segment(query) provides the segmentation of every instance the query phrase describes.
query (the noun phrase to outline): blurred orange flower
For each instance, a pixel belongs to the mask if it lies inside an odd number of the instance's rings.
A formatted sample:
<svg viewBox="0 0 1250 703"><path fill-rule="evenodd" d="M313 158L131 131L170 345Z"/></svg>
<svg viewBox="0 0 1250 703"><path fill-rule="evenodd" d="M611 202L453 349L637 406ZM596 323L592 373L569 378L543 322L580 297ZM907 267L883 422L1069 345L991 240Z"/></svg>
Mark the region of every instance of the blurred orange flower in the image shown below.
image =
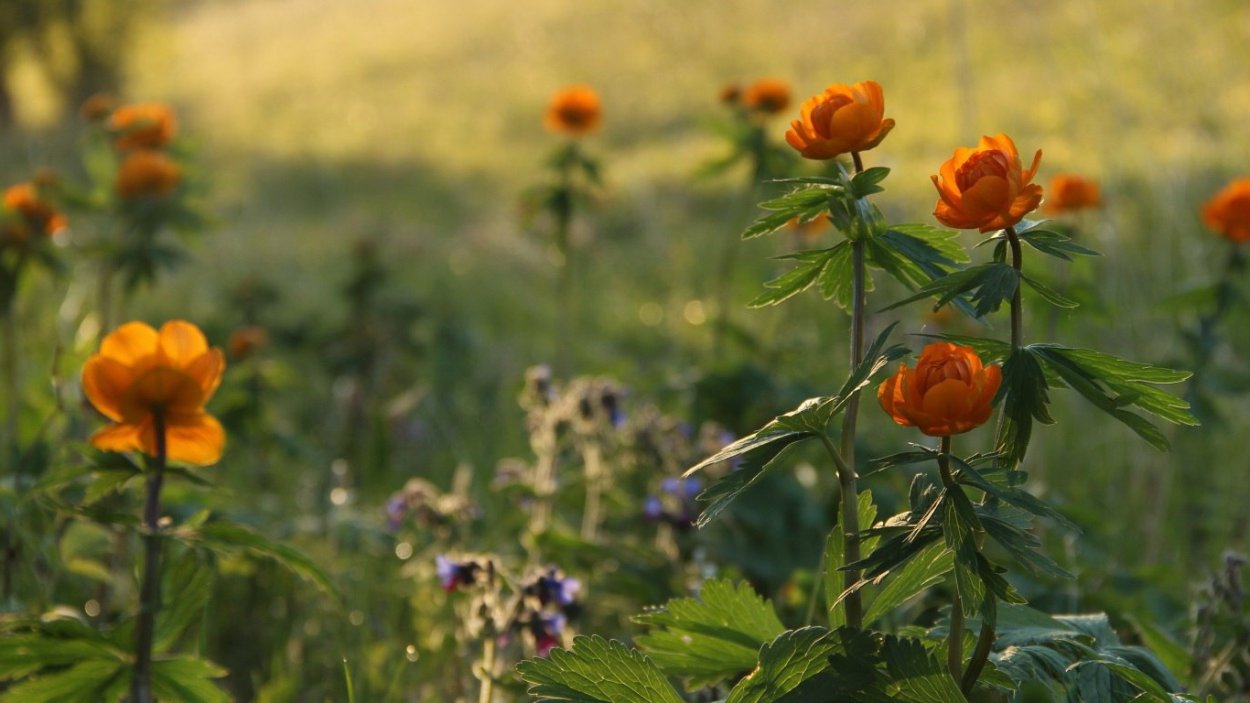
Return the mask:
<svg viewBox="0 0 1250 703"><path fill-rule="evenodd" d="M548 129L554 132L578 136L594 131L599 127L601 120L600 99L595 90L585 85L575 85L558 91L552 98L545 116L545 124Z"/></svg>
<svg viewBox="0 0 1250 703"><path fill-rule="evenodd" d="M1045 208L1048 212L1057 213L1076 211L1082 209L1098 207L1101 203L1100 189L1097 182L1077 175L1069 174L1059 174L1052 179L1045 202Z"/></svg>
<svg viewBox="0 0 1250 703"><path fill-rule="evenodd" d="M144 197L163 197L172 192L181 181L182 170L175 162L162 152L150 150L138 150L130 153L120 165L115 185L117 194L124 199L130 199Z"/></svg>
<svg viewBox="0 0 1250 703"><path fill-rule="evenodd" d="M1202 218L1207 227L1235 243L1250 242L1250 178L1242 178L1233 181L1206 202L1202 210Z"/></svg>
<svg viewBox="0 0 1250 703"><path fill-rule="evenodd" d="M117 135L114 144L120 150L143 149L156 149L165 147L171 142L176 132L176 120L172 109L167 105L160 103L143 103L123 106L114 111L109 122L109 129Z"/></svg>
<svg viewBox="0 0 1250 703"><path fill-rule="evenodd" d="M5 233L8 237L21 241L27 240L32 232L49 236L67 225L66 217L55 210L52 205L41 197L39 186L32 182L14 185L5 190L3 197L3 203L5 210L18 216L18 221L9 223Z"/></svg>
<svg viewBox="0 0 1250 703"><path fill-rule="evenodd" d="M116 107L116 99L109 93L96 93L85 99L79 108L80 116L87 122L99 122L107 119Z"/></svg>
<svg viewBox="0 0 1250 703"><path fill-rule="evenodd" d="M91 444L100 450L117 452L138 451L153 457L158 454L157 417L164 425L166 459L197 465L208 465L217 462L224 447L225 433L218 421L204 410L204 406L218 387L226 365L221 349L210 348L199 327L184 321L169 321L158 331L143 322L127 322L105 337L98 352L90 357L84 366L82 380L85 394L98 411L113 422L90 437Z"/></svg>
<svg viewBox="0 0 1250 703"><path fill-rule="evenodd" d="M742 97L742 89L740 85L736 83L727 83L721 90L718 95L720 102L730 106L737 105Z"/></svg>
<svg viewBox="0 0 1250 703"><path fill-rule="evenodd" d="M976 148L957 148L952 157L943 164L939 174L931 177L940 197L933 215L945 225L959 229L978 229L983 232L1006 228L1014 225L1041 203L1043 193L1042 186L1030 183L1040 162L1042 151L1037 151L1028 170L1024 170L1015 144L1007 135L982 136Z"/></svg>
<svg viewBox="0 0 1250 703"><path fill-rule="evenodd" d="M757 81L742 91L741 98L743 105L749 110L768 115L778 114L788 108L791 102L791 90L789 84L783 80L775 78L765 78Z"/></svg>
<svg viewBox="0 0 1250 703"><path fill-rule="evenodd" d="M841 154L868 150L878 145L895 125L894 119L884 119L884 98L881 86L873 80L849 85L835 84L828 87L822 94L811 97L801 105L801 119L793 121L785 136L788 143L807 159L831 159Z"/></svg>
<svg viewBox="0 0 1250 703"><path fill-rule="evenodd" d="M230 335L227 344L227 348L232 359L239 360L245 359L257 350L266 345L268 341L268 334L264 327L253 325L236 328Z"/></svg>
<svg viewBox="0 0 1250 703"><path fill-rule="evenodd" d="M942 437L967 432L983 424L991 416L993 400L1001 383L1001 370L998 365L984 366L974 349L947 342L938 342L925 346L914 370L900 363L898 373L878 386L878 398L882 407L899 425L916 427L926 435Z"/></svg>

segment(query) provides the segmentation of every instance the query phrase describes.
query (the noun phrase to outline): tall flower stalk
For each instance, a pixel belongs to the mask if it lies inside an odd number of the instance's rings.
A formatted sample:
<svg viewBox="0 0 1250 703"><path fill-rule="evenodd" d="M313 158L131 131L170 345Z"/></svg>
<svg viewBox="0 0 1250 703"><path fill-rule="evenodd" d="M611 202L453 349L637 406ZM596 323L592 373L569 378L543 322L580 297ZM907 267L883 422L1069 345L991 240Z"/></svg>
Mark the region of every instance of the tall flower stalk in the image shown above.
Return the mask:
<svg viewBox="0 0 1250 703"><path fill-rule="evenodd" d="M139 607L135 630L135 665L131 693L134 703L151 703L154 699L152 689L152 653L157 613L160 607L160 556L163 540L160 523L160 493L169 460L198 465L213 464L219 459L226 439L220 423L203 409L220 383L225 364L221 349L209 348L201 331L189 322L170 321L158 331L142 322L128 322L104 337L99 350L84 365L82 382L85 394L94 407L112 423L91 436L92 446L105 451L138 452L146 456L146 489L142 520L144 554Z"/></svg>

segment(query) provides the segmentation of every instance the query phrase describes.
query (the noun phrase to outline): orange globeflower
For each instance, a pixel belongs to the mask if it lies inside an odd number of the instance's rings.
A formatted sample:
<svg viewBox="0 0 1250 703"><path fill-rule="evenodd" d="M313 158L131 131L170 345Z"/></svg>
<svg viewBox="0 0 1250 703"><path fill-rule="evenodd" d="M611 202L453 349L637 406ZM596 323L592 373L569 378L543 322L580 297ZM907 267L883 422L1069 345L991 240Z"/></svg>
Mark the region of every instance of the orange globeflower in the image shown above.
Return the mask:
<svg viewBox="0 0 1250 703"><path fill-rule="evenodd" d="M1042 186L1030 183L1040 162L1042 151L1037 151L1028 170L1024 170L1015 144L1007 135L983 136L976 148L957 148L953 156L942 165L939 175L931 176L940 197L933 215L945 225L959 229L978 229L983 232L1006 228L1014 225L1041 203L1043 193Z"/></svg>
<svg viewBox="0 0 1250 703"><path fill-rule="evenodd" d="M250 325L235 329L228 338L227 346L231 359L242 360L252 355L253 352L265 346L268 341L268 334L265 328L255 325Z"/></svg>
<svg viewBox="0 0 1250 703"><path fill-rule="evenodd" d="M129 154L119 167L115 185L117 194L124 199L131 199L143 197L162 197L171 193L181 180L182 170L176 163L162 152L149 150L139 150Z"/></svg>
<svg viewBox="0 0 1250 703"><path fill-rule="evenodd" d="M601 120L601 111L599 97L595 90L585 85L576 85L558 91L552 98L545 116L545 126L554 132L578 136L594 131L599 127Z"/></svg>
<svg viewBox="0 0 1250 703"><path fill-rule="evenodd" d="M171 142L176 132L176 120L172 109L167 105L160 103L144 103L123 106L114 111L109 122L109 129L117 134L114 144L119 150L162 148Z"/></svg>
<svg viewBox="0 0 1250 703"><path fill-rule="evenodd" d="M1094 181L1077 175L1067 174L1059 174L1052 178L1045 203L1046 210L1053 213L1067 212L1096 207L1101 204L1100 190L1098 184Z"/></svg>
<svg viewBox="0 0 1250 703"><path fill-rule="evenodd" d="M993 400L1001 383L1001 371L998 365L984 366L974 349L947 342L937 342L926 346L913 370L900 363L898 372L878 387L878 398L883 409L900 425L916 427L926 435L944 437L969 431L984 423L991 416Z"/></svg>
<svg viewBox="0 0 1250 703"><path fill-rule="evenodd" d="M6 210L19 216L21 221L10 225L8 232L18 240L25 241L32 230L37 234L51 235L68 224L66 218L55 210L51 204L41 198L38 186L33 183L22 183L6 188L3 197L3 205Z"/></svg>
<svg viewBox="0 0 1250 703"><path fill-rule="evenodd" d="M742 89L740 85L736 83L727 83L720 91L718 96L720 101L725 104L730 106L734 106L738 104L742 97Z"/></svg>
<svg viewBox="0 0 1250 703"><path fill-rule="evenodd" d="M90 357L84 366L82 380L85 394L97 410L114 423L93 434L90 441L98 449L117 452L138 451L154 457L157 453L156 417L163 421L167 459L197 465L211 465L220 459L225 440L224 430L215 418L205 412L204 406L219 385L225 366L224 356L219 348L209 348L203 333L193 324L183 321L169 321L158 331L143 322L127 322L105 337L98 352Z"/></svg>
<svg viewBox="0 0 1250 703"><path fill-rule="evenodd" d="M1241 178L1231 182L1208 201L1202 209L1202 217L1205 225L1236 244L1250 241L1250 178Z"/></svg>
<svg viewBox="0 0 1250 703"><path fill-rule="evenodd" d="M116 99L109 93L96 93L85 99L79 108L80 116L87 122L101 122L110 116L116 105Z"/></svg>
<svg viewBox="0 0 1250 703"><path fill-rule="evenodd" d="M894 119L884 119L884 98L881 86L873 80L849 85L835 84L828 87L822 94L811 97L801 105L801 119L793 121L785 136L787 142L807 159L831 159L841 154L868 150L878 145L895 125Z"/></svg>
<svg viewBox="0 0 1250 703"><path fill-rule="evenodd" d="M743 105L749 110L768 115L780 113L790 106L791 98L791 89L786 81L774 78L765 78L757 81L742 91L741 98Z"/></svg>

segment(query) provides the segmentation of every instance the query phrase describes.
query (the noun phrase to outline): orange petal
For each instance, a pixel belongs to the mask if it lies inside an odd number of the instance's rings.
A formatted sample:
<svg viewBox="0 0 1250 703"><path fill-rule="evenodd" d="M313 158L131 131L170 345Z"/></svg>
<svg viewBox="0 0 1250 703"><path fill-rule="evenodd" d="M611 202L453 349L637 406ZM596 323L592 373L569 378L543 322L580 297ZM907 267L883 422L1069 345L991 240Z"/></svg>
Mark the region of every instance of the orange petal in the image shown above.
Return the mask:
<svg viewBox="0 0 1250 703"><path fill-rule="evenodd" d="M185 367L184 372L198 383L202 392L201 403L206 403L211 397L219 385L225 368L225 360L222 351L217 348L212 348Z"/></svg>
<svg viewBox="0 0 1250 703"><path fill-rule="evenodd" d="M159 338L158 333L150 326L142 322L130 322L122 325L105 337L101 342L100 355L111 358L123 364L131 366L156 352Z"/></svg>
<svg viewBox="0 0 1250 703"><path fill-rule="evenodd" d="M91 436L90 443L96 448L103 451L121 452L142 451L140 436L140 426L133 424L113 424L100 429Z"/></svg>
<svg viewBox="0 0 1250 703"><path fill-rule="evenodd" d="M924 394L922 409L926 414L945 419L952 419L959 418L967 414L970 409L973 400L970 385L956 379L947 379L928 389Z"/></svg>
<svg viewBox="0 0 1250 703"><path fill-rule="evenodd" d="M170 423L166 429L167 458L171 461L176 461L201 466L214 464L220 459L225 443L225 433L219 422L208 413L201 413Z"/></svg>
<svg viewBox="0 0 1250 703"><path fill-rule="evenodd" d="M202 355L208 351L207 341L199 328L192 324L181 320L165 322L160 331L159 340L159 347L164 359L173 367L179 369L185 368Z"/></svg>
<svg viewBox="0 0 1250 703"><path fill-rule="evenodd" d="M968 216L986 218L1007 211L1011 205L1009 184L1006 180L997 176L991 176L987 175L980 178L968 189L964 191L962 201L962 209Z"/></svg>
<svg viewBox="0 0 1250 703"><path fill-rule="evenodd" d="M84 392L91 403L100 413L115 422L122 420L123 415L122 408L126 395L135 378L131 368L113 359L97 353L89 358L84 366L82 379Z"/></svg>

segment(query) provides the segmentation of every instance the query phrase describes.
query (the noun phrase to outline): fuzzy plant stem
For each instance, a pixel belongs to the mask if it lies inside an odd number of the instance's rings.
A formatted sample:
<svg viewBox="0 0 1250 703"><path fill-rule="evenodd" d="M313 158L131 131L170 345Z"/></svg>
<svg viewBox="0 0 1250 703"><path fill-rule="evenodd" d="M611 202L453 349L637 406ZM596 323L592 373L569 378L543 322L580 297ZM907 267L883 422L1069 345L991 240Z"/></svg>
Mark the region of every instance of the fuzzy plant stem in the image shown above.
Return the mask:
<svg viewBox="0 0 1250 703"><path fill-rule="evenodd" d="M847 565L860 560L857 481L855 451L855 440L859 403L859 391L852 394L845 407L842 428L840 454L844 464L838 472L842 503L843 551ZM855 370L863 360L865 329L865 260L864 241L857 239L852 242L852 294L850 360L850 368ZM847 625L857 629L862 627L863 607L859 592L853 592L844 601ZM847 570L844 574L844 587L848 589L859 581L858 570ZM856 173L863 172L862 158L858 152L851 152Z"/></svg>
<svg viewBox="0 0 1250 703"><path fill-rule="evenodd" d="M155 699L151 690L152 652L155 629L155 618L160 599L160 585L159 562L161 546L161 537L159 533L159 498L166 466L166 430L163 416L159 412L154 414L154 428L156 451L149 466L146 497L143 518L144 563L138 616L135 633L135 649L136 657L134 675L132 683L132 698L135 703L153 703Z"/></svg>
<svg viewBox="0 0 1250 703"><path fill-rule="evenodd" d="M0 440L0 463L13 462L13 491L20 496L21 460L18 436L20 412L17 335L11 300L4 302L0 312L0 333L4 337L0 354L3 358L3 387L7 403L4 435ZM3 600L7 603L12 594L13 572L16 566L17 545L14 536L16 528L16 517L10 512L5 537L3 560L2 592Z"/></svg>
<svg viewBox="0 0 1250 703"><path fill-rule="evenodd" d="M1011 301L1011 348L1013 352L1019 349L1022 345L1022 303L1021 290L1023 286L1023 280L1019 280ZM1022 271L1022 251L1021 244L1014 227L1007 227L1006 234L1011 252L1011 266L1019 275Z"/></svg>
<svg viewBox="0 0 1250 703"><path fill-rule="evenodd" d="M604 473L602 449L598 441L593 440L586 443L583 451L584 471L586 486L586 491L581 532L582 539L589 542L595 541L602 518L602 496L604 485Z"/></svg>

